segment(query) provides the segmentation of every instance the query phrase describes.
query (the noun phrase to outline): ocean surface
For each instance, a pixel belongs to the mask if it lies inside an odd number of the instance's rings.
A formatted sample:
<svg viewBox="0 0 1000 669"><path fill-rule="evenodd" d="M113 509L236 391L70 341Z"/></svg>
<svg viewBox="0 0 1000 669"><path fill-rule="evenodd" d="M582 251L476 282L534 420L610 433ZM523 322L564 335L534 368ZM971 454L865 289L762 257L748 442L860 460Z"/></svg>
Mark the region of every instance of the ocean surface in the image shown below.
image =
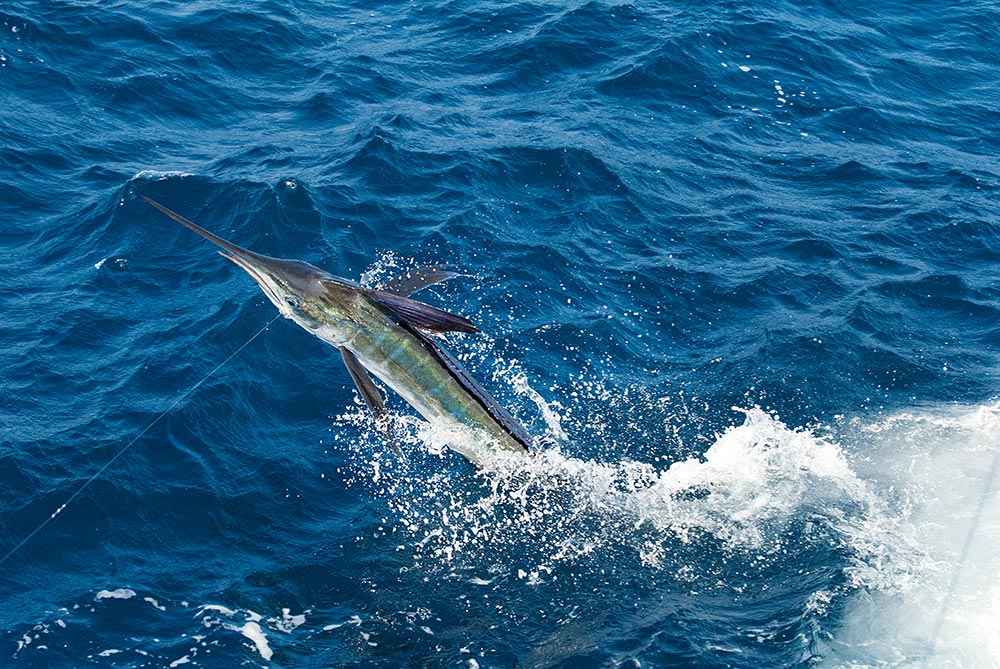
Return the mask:
<svg viewBox="0 0 1000 669"><path fill-rule="evenodd" d="M423 2L6 0L0 14L0 667L132 667L723 668L1000 667L1000 96L997 2L805 1L633 3L464 0ZM484 333L446 336L446 345L538 439L534 459L499 457L477 471L397 397L388 397L405 463L385 446L335 350L281 317L249 277L206 242L145 204L145 194L229 240L267 255L301 259L371 286L414 267L446 263L464 275L421 293L420 299L471 318Z"/></svg>

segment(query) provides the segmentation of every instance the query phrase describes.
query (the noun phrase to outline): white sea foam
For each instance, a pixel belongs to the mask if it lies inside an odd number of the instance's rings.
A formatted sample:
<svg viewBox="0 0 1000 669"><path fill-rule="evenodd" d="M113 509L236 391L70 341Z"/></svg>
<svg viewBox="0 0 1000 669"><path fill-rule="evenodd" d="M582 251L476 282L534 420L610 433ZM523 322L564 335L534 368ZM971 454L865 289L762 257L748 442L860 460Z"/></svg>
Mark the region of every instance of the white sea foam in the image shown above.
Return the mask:
<svg viewBox="0 0 1000 669"><path fill-rule="evenodd" d="M150 604L155 608L161 611L165 611L166 607L159 604L159 602L154 598L148 596L143 598L143 602L144 601Z"/></svg>
<svg viewBox="0 0 1000 669"><path fill-rule="evenodd" d="M242 634L253 642L257 650L264 660L270 660L273 654L268 642L266 635L258 623L253 621L247 621L239 630Z"/></svg>
<svg viewBox="0 0 1000 669"><path fill-rule="evenodd" d="M95 600L110 599L129 599L135 597L137 593L133 590L128 588L121 588L113 590L102 590L95 594Z"/></svg>
<svg viewBox="0 0 1000 669"><path fill-rule="evenodd" d="M271 660L273 652L269 635L292 635L300 627L306 624L309 611L295 614L288 608L282 608L279 615L265 616L252 610L236 609L216 604L205 604L197 607L195 618L202 629L207 631L203 634L184 635L194 642L183 656L164 657L155 651L151 654L164 661L163 666L179 666L190 663L197 663L201 654L210 646L217 644L217 640L207 641L208 635L238 634L246 639L263 660ZM46 646L38 644L38 640L61 629L67 629L67 624L60 617L50 623L40 622L33 627L31 636L27 635L19 642L15 655L29 648L34 651L44 650ZM103 607L128 606L125 600L138 599L140 595L134 590L127 588L120 588L112 590L100 590L93 598ZM162 603L157 598L142 595L141 600L161 612L171 613L171 605ZM119 648L109 648L100 652L97 656L106 657L127 651ZM142 648L129 648L128 651L146 656L152 653ZM189 608L188 602L181 602L178 606L183 609Z"/></svg>
<svg viewBox="0 0 1000 669"><path fill-rule="evenodd" d="M851 599L841 627L829 649L828 667L894 667L973 668L1000 667L1000 530L1000 403L991 406L935 408L904 412L871 423L851 419L841 429L841 438L858 456L854 466L886 495L896 497L905 517L901 520L925 559L912 561L907 572L890 574L888 587L859 589ZM870 573L862 580L877 581Z"/></svg>
<svg viewBox="0 0 1000 669"><path fill-rule="evenodd" d="M143 170L133 176L129 181L163 181L172 178L183 178L193 176L191 173L180 171L169 171Z"/></svg>
<svg viewBox="0 0 1000 669"><path fill-rule="evenodd" d="M202 624L209 629L218 628L239 633L253 643L254 647L264 660L270 660L273 655L267 632L278 632L289 635L306 623L307 613L292 614L290 609L283 607L280 617L271 617L267 618L256 612L248 610L237 611L220 605L206 605L201 607Z"/></svg>

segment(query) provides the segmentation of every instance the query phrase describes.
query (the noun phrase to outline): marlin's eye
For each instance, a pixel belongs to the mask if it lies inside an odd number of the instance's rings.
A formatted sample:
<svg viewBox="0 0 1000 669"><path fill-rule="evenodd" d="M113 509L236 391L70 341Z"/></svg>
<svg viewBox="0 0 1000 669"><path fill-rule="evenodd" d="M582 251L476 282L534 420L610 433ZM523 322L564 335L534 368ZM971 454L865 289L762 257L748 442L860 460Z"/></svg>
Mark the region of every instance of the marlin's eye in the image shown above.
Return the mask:
<svg viewBox="0 0 1000 669"><path fill-rule="evenodd" d="M300 305L299 301L292 297L285 297L285 302L293 309L298 309Z"/></svg>

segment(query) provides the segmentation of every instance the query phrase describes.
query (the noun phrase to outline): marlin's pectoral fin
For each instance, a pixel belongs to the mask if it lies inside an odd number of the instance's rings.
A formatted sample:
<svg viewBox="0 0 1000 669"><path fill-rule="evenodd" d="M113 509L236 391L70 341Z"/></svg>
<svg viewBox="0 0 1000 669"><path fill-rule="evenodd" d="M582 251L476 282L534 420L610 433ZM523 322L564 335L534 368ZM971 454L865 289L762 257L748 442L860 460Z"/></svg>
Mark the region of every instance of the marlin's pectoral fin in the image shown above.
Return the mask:
<svg viewBox="0 0 1000 669"><path fill-rule="evenodd" d="M434 333L442 333L452 331L471 333L479 332L478 328L466 318L420 302L382 291L369 291L369 296L391 310L402 322L416 329Z"/></svg>
<svg viewBox="0 0 1000 669"><path fill-rule="evenodd" d="M403 274L384 281L378 288L382 291L407 297L425 288L445 280L459 276L459 273L447 270L445 265L436 265L410 270Z"/></svg>
<svg viewBox="0 0 1000 669"><path fill-rule="evenodd" d="M344 362L359 392L372 414L377 427L393 452L398 457L403 458L402 452L394 440L391 419L385 408L382 396L366 370L356 356L347 348L339 347Z"/></svg>

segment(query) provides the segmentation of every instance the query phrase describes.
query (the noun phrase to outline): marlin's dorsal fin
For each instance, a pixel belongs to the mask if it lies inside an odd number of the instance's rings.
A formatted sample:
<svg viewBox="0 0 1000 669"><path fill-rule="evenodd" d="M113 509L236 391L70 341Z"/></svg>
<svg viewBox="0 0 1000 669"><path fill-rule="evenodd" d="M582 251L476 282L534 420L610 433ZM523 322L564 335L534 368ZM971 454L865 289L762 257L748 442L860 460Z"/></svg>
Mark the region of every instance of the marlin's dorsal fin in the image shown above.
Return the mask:
<svg viewBox="0 0 1000 669"><path fill-rule="evenodd" d="M407 297L429 286L460 275L455 272L447 270L445 265L436 265L410 270L401 275L389 278L379 286L379 290Z"/></svg>
<svg viewBox="0 0 1000 669"><path fill-rule="evenodd" d="M339 347L344 362L356 386L359 393L372 413L376 426L396 456L403 459L402 453L393 436L391 419L385 408L382 397L368 373L356 356L347 348Z"/></svg>
<svg viewBox="0 0 1000 669"><path fill-rule="evenodd" d="M368 291L369 296L391 310L401 322L415 329L438 334L451 331L470 333L480 332L478 328L469 320L459 315L448 312L438 308L397 295L381 291Z"/></svg>

